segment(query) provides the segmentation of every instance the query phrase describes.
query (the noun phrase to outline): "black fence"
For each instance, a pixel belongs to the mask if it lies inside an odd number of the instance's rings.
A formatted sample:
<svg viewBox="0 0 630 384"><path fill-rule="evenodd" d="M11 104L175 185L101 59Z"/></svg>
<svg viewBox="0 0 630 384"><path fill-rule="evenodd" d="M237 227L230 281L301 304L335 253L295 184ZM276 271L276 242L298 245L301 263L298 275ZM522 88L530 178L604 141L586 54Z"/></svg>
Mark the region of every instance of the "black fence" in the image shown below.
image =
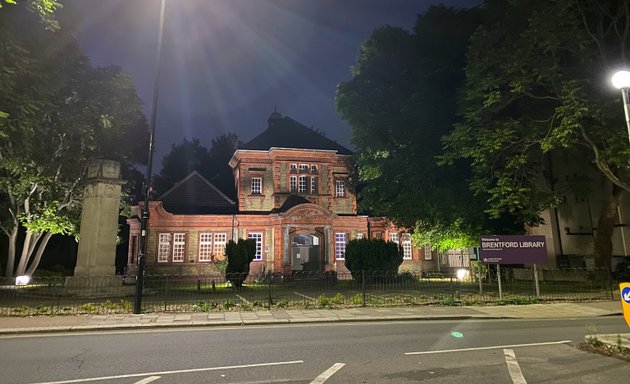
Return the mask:
<svg viewBox="0 0 630 384"><path fill-rule="evenodd" d="M373 306L468 305L492 305L523 304L562 301L612 300L616 287L605 272L580 270L538 270L538 284L531 269L502 269L499 277L495 272L483 273L481 279L473 270L459 277L439 274L359 272L354 275L330 272L326 273L295 273L290 275L274 274L249 275L242 286L238 287L221 275L192 276L188 275L146 275L142 305L142 313L170 312L245 311L253 310L333 308ZM131 313L135 289L134 280L110 277L96 278L48 278L34 278L25 285L16 285L14 279L0 281L0 316L17 316L63 314L94 314Z"/></svg>

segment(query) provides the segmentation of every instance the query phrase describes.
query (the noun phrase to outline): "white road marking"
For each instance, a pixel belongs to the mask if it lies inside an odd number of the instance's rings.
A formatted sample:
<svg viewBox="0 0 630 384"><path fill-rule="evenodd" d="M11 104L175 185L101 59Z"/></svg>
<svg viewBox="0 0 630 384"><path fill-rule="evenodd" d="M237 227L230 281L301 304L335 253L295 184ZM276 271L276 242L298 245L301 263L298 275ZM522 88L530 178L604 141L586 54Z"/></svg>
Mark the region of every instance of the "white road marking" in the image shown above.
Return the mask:
<svg viewBox="0 0 630 384"><path fill-rule="evenodd" d="M303 359L294 361L276 362L268 363L250 364L230 366L216 367L192 369L178 370L155 372L151 372L121 375L98 377L48 382L32 383L35 384L65 384L89 382L104 380L112 380L126 378L150 376L166 375L186 373L202 372L222 370L262 367L298 364L304 363Z"/></svg>
<svg viewBox="0 0 630 384"><path fill-rule="evenodd" d="M345 364L343 363L335 363L334 365L329 368L312 381L310 384L321 384L325 382L334 374L339 370L345 366Z"/></svg>
<svg viewBox="0 0 630 384"><path fill-rule="evenodd" d="M151 382L155 381L161 378L161 376L151 376L134 383L135 384L147 384Z"/></svg>
<svg viewBox="0 0 630 384"><path fill-rule="evenodd" d="M571 340L563 340L563 341L523 344L503 345L497 346L481 347L460 349L442 350L430 351L412 352L408 352L404 355L414 355L433 354L446 353L461 352L483 350L499 349L510 348L522 347L539 346L549 345L566 344L571 342Z"/></svg>
<svg viewBox="0 0 630 384"><path fill-rule="evenodd" d="M240 295L236 294L236 298L237 297L242 301L247 304L251 304L252 303L247 300L247 299Z"/></svg>
<svg viewBox="0 0 630 384"><path fill-rule="evenodd" d="M527 384L517 360L513 350L509 349L503 349L505 358L508 368L509 373L514 384Z"/></svg>

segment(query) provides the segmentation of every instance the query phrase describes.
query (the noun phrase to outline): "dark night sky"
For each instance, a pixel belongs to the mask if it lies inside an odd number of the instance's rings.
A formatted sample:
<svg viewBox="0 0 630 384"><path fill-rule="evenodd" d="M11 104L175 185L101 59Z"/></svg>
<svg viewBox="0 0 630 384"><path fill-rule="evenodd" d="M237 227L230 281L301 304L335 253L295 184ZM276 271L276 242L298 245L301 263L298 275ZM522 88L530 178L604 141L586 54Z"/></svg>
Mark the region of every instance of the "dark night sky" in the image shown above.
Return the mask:
<svg viewBox="0 0 630 384"><path fill-rule="evenodd" d="M247 141L266 129L266 121L275 104L281 113L322 131L330 138L352 149L350 127L336 111L334 101L336 85L351 78L349 67L354 64L358 49L376 27L388 25L411 29L418 14L440 1L420 0L169 0L167 4L156 136L156 156L155 172L159 172L162 158L168 151L171 144L186 138L198 137L207 148L212 138L227 132L236 133L242 141ZM144 100L147 120L149 116L153 86L160 0L65 0L62 12L73 13L78 10L82 15L76 34L79 43L95 66L119 65L132 76L140 97ZM448 6L465 7L479 5L482 0L443 0Z"/></svg>

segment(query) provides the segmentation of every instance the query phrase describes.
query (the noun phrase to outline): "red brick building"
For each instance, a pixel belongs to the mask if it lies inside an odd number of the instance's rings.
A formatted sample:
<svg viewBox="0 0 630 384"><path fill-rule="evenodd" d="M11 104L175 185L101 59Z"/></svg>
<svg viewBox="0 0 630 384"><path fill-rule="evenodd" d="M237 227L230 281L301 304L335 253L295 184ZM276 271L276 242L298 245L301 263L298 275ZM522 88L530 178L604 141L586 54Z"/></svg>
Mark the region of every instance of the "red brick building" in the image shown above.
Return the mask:
<svg viewBox="0 0 630 384"><path fill-rule="evenodd" d="M389 239L400 243L404 250L403 269L421 270L423 264L428 267L432 262L431 253L412 248L409 234L394 228L385 218L373 218L357 213L354 170L351 151L292 119L273 111L268 120L268 129L236 150L231 160L238 201L233 201L195 171L150 204L150 219L148 225L147 269L148 273L202 273L214 270L214 262L224 258L225 245L230 239L251 238L257 241L257 255L251 266L252 273L333 270L345 273L344 255L346 243L351 239L368 237ZM140 209L132 206L128 263L132 267L135 263L139 249L140 229Z"/></svg>

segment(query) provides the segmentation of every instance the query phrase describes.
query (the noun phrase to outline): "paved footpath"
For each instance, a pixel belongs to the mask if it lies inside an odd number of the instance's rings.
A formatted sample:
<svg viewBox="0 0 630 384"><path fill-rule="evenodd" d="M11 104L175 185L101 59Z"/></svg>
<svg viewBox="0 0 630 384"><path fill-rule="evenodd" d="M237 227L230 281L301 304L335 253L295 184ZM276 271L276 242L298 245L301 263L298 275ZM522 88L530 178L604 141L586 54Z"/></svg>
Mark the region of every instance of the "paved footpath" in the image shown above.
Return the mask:
<svg viewBox="0 0 630 384"><path fill-rule="evenodd" d="M556 318L572 318L622 315L621 303L617 301L594 302L543 304L496 306L410 307L382 308L366 308L299 310L185 313L127 314L61 316L0 317L0 335L30 333L66 332L171 327L252 325L368 321L417 320L489 319Z"/></svg>

